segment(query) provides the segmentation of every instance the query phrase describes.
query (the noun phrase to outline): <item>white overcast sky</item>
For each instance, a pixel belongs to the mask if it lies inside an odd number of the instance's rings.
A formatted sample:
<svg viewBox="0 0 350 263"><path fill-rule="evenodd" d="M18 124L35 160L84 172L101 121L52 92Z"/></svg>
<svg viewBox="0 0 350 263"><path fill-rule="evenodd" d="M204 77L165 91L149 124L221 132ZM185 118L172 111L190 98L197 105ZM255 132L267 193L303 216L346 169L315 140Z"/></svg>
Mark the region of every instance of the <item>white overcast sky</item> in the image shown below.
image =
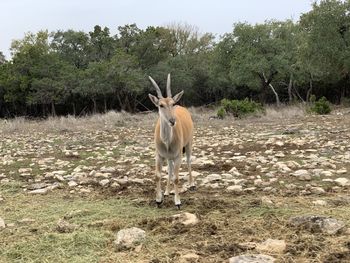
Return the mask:
<svg viewBox="0 0 350 263"><path fill-rule="evenodd" d="M301 13L308 12L311 8L312 0L122 0L15 0L0 0L0 49L9 59L10 53L9 49L13 39L20 39L24 37L24 33L29 31L34 32L45 29L50 31L73 29L88 32L92 30L95 25L106 26L110 28L112 34L117 33L117 27L126 24L136 23L139 28L145 28L151 25L163 26L175 22L185 22L198 27L201 32L210 32L218 36L232 31L232 25L236 22L258 23L270 19L275 19L279 20L290 19L297 21Z"/></svg>

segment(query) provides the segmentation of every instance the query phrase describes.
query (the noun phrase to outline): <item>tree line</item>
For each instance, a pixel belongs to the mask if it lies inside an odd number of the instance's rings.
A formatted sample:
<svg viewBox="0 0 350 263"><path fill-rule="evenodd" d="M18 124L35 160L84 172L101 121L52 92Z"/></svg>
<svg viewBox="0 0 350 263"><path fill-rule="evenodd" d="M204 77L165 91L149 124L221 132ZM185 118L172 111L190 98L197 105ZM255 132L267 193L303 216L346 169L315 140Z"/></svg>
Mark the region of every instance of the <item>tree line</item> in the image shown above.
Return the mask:
<svg viewBox="0 0 350 263"><path fill-rule="evenodd" d="M26 33L23 39L13 41L11 47L12 58L8 62L0 51L0 117L28 116L43 117L51 115L82 114L107 111L112 109L132 112L149 110L153 108L146 95L154 91L146 76L151 75L161 87L165 87L166 76L169 71L172 75L172 89L175 93L181 90L186 91L182 104L196 106L213 104L224 98L235 99L247 98L263 103L292 103L296 101L309 101L311 95L318 97L324 96L334 103L338 103L349 98L350 40L350 1L324 0L314 3L310 12L301 15L298 21L268 21L259 24L235 23L232 32L226 33L217 41L212 33L200 33L197 27L186 24L176 23L165 26L150 26L145 29L138 28L136 24L120 26L116 35L112 35L109 28L96 25L91 32L76 31L72 30L49 32L44 30L36 33Z"/></svg>

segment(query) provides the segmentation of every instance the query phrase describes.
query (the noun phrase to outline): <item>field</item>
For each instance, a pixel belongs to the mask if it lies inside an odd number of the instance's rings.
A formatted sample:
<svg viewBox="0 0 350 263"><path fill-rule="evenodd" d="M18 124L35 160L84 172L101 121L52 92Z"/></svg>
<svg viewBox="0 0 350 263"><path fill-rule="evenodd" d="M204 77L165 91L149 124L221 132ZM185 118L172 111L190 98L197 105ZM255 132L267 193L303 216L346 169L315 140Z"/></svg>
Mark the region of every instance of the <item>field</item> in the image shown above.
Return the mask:
<svg viewBox="0 0 350 263"><path fill-rule="evenodd" d="M20 119L0 122L0 217L5 223L0 228L0 262L228 262L229 258L240 255L262 253L272 256L278 262L350 262L350 208L349 186L350 172L350 114L343 108L328 116L314 116L306 114L303 109L295 106L278 110L268 109L266 116L254 117L241 120L230 118L223 120L209 119L214 112L198 109L192 110L196 128L194 141L193 166L197 187L195 192L187 191L186 164L181 165L182 204L180 212L174 205L172 195L166 199L161 208L157 208L155 201L153 127L157 114L133 115L115 112L77 119L72 117L35 121ZM303 215L313 215L330 217L343 222L345 226L339 232L330 234L309 224L298 227L291 223L291 218ZM119 249L114 243L116 232L127 227L137 227L146 231L146 238L142 244L130 249ZM185 226L172 220L172 215L187 212L197 215L199 221L196 225ZM280 251L272 249L265 251L258 246L267 239L284 240L286 247Z"/></svg>

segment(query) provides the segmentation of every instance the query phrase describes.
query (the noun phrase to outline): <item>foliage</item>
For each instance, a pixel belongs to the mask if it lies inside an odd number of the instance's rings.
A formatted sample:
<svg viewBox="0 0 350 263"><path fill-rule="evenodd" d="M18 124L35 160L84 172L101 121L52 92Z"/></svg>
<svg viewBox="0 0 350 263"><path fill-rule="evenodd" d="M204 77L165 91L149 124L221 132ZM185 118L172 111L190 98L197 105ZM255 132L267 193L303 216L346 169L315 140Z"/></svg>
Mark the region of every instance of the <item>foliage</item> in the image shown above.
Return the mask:
<svg viewBox="0 0 350 263"><path fill-rule="evenodd" d="M328 100L324 97L322 97L317 101L310 107L310 111L317 114L323 115L331 113L331 106Z"/></svg>
<svg viewBox="0 0 350 263"><path fill-rule="evenodd" d="M218 118L223 119L224 119L224 118L226 115L227 114L225 108L224 107L220 107L217 112L217 114Z"/></svg>
<svg viewBox="0 0 350 263"><path fill-rule="evenodd" d="M219 118L223 118L226 114L231 114L235 117L241 118L247 115L259 112L263 110L263 108L261 104L257 103L246 98L247 99L241 100L233 100L223 99L221 102L221 106L218 111L217 114Z"/></svg>
<svg viewBox="0 0 350 263"><path fill-rule="evenodd" d="M303 14L297 23L290 20L280 21L268 21L256 24L236 23L232 30L216 41L211 33L200 33L197 27L183 23L174 23L167 26L150 26L145 29L138 28L136 24L119 25L117 35L111 35L109 28L97 25L89 32L70 30L49 32L45 30L34 33L26 33L23 39L14 40L11 47L12 58L6 59L0 50L0 117L12 117L20 115L39 117L58 114L82 114L112 110L125 110L130 112L153 109L146 94L155 92L146 77L150 75L158 82L161 89L165 89L166 75L171 72L173 93L185 90L185 95L180 103L196 106L213 104L224 98L236 97L239 101L248 98L262 104L286 102L292 103L297 100L312 101L312 94L319 98L325 96L333 103L339 103L350 97L350 1L322 0L314 2L311 11ZM220 115L226 114L221 110Z"/></svg>

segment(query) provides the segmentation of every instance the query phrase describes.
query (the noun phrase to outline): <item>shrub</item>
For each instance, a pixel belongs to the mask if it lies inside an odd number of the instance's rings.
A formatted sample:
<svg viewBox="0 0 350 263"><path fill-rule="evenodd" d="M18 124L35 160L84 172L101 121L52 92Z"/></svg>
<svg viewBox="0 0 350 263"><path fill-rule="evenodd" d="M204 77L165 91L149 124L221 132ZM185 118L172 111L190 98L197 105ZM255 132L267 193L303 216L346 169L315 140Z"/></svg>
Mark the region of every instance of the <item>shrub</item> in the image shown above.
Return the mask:
<svg viewBox="0 0 350 263"><path fill-rule="evenodd" d="M323 97L317 101L310 107L310 111L321 115L328 114L331 112L331 107L329 101L324 97Z"/></svg>
<svg viewBox="0 0 350 263"><path fill-rule="evenodd" d="M224 107L220 107L217 112L217 114L218 118L223 119L226 115L226 111Z"/></svg>
<svg viewBox="0 0 350 263"><path fill-rule="evenodd" d="M309 99L310 103L312 103L312 104L316 102L316 96L313 94L312 94Z"/></svg>
<svg viewBox="0 0 350 263"><path fill-rule="evenodd" d="M224 118L227 114L231 114L236 117L241 118L246 115L252 114L263 110L263 108L260 104L250 100L247 98L243 100L233 100L223 99L221 102L221 106L218 111L216 115L220 118Z"/></svg>

